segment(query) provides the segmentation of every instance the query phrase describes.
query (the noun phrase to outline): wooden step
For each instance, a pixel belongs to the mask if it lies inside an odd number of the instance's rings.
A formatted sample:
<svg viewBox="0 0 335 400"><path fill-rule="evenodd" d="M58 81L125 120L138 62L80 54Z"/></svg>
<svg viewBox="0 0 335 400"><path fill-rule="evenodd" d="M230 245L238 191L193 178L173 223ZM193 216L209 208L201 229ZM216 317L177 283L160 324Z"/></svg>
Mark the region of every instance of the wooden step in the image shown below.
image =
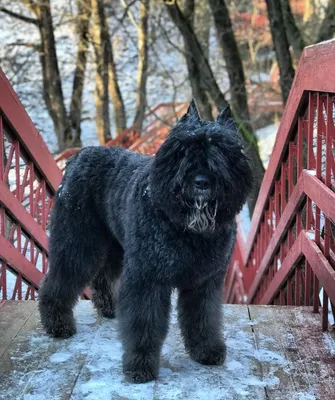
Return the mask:
<svg viewBox="0 0 335 400"><path fill-rule="evenodd" d="M73 338L65 340L52 339L45 334L40 324L36 302L30 301L21 302L7 301L0 304L0 399L10 400L19 399L71 399L75 400L144 399L178 399L203 400L256 399L300 400L307 399L334 400L335 386L335 338L333 332L321 333L320 328L320 315L312 313L310 308L261 306L223 305L225 325L224 330L228 352L225 364L220 367L206 367L193 362L185 352L180 335L175 310L172 315L170 330L162 351L160 374L158 381L146 384L134 385L124 381L121 364L122 348L117 336L117 321L99 318L89 301L80 301L75 310L78 332Z"/></svg>

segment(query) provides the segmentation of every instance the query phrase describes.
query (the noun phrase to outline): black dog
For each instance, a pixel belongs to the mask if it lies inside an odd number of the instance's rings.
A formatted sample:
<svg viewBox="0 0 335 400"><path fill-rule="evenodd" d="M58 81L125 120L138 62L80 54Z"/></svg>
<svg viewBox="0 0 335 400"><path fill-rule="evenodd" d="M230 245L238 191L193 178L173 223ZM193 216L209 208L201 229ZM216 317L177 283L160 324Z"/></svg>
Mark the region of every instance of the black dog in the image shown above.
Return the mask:
<svg viewBox="0 0 335 400"><path fill-rule="evenodd" d="M51 222L50 245L50 269L42 285L39 298L41 318L47 332L57 337L70 337L76 330L72 309L85 286L90 285L93 292L93 302L101 316L113 318L116 309L124 351L123 368L126 377L133 382L145 382L155 379L158 373L160 351L168 329L171 290L176 287L179 292L178 305L179 321L186 348L192 358L200 363L210 365L221 364L225 357L225 347L221 333L221 306L223 281L233 250L236 231L235 216L241 209L252 186L252 172L242 148L241 139L228 108L222 111L215 122L205 122L200 119L193 101L188 111L172 130L155 157L141 155L119 148L90 147L82 150L68 163L63 181L56 195ZM115 288L120 276L120 282L116 303Z"/></svg>

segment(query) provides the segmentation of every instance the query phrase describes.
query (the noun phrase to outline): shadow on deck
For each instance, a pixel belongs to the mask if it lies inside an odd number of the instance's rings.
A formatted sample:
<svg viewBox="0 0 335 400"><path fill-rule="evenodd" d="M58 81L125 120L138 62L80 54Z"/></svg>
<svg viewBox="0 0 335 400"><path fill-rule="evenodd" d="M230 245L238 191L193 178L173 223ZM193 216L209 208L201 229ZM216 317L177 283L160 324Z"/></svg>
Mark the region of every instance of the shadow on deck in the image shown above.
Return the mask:
<svg viewBox="0 0 335 400"><path fill-rule="evenodd" d="M206 367L193 362L185 353L177 324L176 313L172 313L170 330L162 352L160 375L156 382L139 385L130 384L124 381L121 364L122 348L117 336L117 321L99 318L89 301L81 301L76 307L78 333L73 338L65 340L52 339L45 334L40 324L36 301L9 301L0 303L0 399L11 400L16 399L49 400L68 399L79 400L86 399L99 400L116 399L153 400L190 399L194 400L267 399L293 400L334 399L335 387L335 338L333 333L322 333L319 328L320 316L303 307L290 307L227 305L223 306L225 325L224 329L228 351L225 365L221 367Z"/></svg>

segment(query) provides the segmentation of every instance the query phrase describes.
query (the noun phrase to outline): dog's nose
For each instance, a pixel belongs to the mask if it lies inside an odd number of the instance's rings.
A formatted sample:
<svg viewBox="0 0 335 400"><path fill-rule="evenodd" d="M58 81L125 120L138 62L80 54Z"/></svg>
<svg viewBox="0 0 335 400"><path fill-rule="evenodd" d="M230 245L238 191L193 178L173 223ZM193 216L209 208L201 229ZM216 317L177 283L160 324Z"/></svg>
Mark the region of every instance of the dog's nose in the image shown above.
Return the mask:
<svg viewBox="0 0 335 400"><path fill-rule="evenodd" d="M210 184L209 178L204 175L197 175L194 179L194 183L196 188L202 190L206 190L209 188Z"/></svg>

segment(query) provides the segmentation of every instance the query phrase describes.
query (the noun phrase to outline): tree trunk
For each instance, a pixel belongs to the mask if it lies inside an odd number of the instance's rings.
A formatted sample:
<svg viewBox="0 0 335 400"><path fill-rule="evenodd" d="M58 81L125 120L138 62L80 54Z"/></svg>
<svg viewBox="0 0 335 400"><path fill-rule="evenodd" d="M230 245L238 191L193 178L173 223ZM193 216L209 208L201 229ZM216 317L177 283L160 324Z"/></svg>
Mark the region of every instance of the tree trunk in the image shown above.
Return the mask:
<svg viewBox="0 0 335 400"><path fill-rule="evenodd" d="M109 92L113 106L114 110L114 116L116 136L120 134L126 129L126 115L125 108L120 88L118 84L118 80L115 62L114 59L112 46L110 43L109 60Z"/></svg>
<svg viewBox="0 0 335 400"><path fill-rule="evenodd" d="M65 106L57 57L52 19L50 4L50 0L40 0L36 10L39 21L39 29L41 38L40 59L42 67L43 79L43 94L48 111L52 119L58 140L59 151L63 151L67 146L71 145L72 139L71 126Z"/></svg>
<svg viewBox="0 0 335 400"><path fill-rule="evenodd" d="M201 78L200 71L193 57L186 57L186 61L187 65L192 92L192 97L196 100L198 109L201 117L206 120L210 121L213 120L212 108L208 94L205 87L201 82ZM194 33L195 31L194 25L195 23L195 0L184 0L182 14L189 24ZM192 54L192 49L187 41L186 41L184 45L186 54ZM206 53L199 41L202 51L207 60ZM198 39L196 33L195 35Z"/></svg>
<svg viewBox="0 0 335 400"><path fill-rule="evenodd" d="M96 123L98 140L101 145L105 144L110 138L109 98L109 70L110 44L108 41L109 34L105 16L103 0L92 0L92 38L95 55L96 67L95 81L96 80L95 98L96 110Z"/></svg>
<svg viewBox="0 0 335 400"><path fill-rule="evenodd" d="M174 3L165 3L166 8L172 20L179 30L183 38L186 52L186 59L193 95L198 105L201 116L205 119L211 120L212 117L209 104L205 100L208 95L211 98L218 110L222 109L228 104L216 81L208 61L190 24L181 11L177 3L173 2Z"/></svg>
<svg viewBox="0 0 335 400"><path fill-rule="evenodd" d="M297 59L299 59L304 48L305 44L302 36L300 31L295 22L295 20L291 10L290 1L288 0L281 0L282 9L287 36L289 43L292 47L295 55Z"/></svg>
<svg viewBox="0 0 335 400"><path fill-rule="evenodd" d="M328 6L325 15L324 19L321 25L316 43L327 40L331 39L334 35L335 31L335 0L329 0Z"/></svg>
<svg viewBox="0 0 335 400"><path fill-rule="evenodd" d="M74 135L73 142L73 146L78 147L82 147L81 138L81 128L82 106L82 101L86 68L89 42L89 27L91 15L91 0L77 0L78 13L77 20L77 32L78 40L77 45L76 66L74 76L70 110L70 118Z"/></svg>
<svg viewBox="0 0 335 400"><path fill-rule="evenodd" d="M108 48L109 68L109 93L113 106L114 112L115 130L117 135L121 134L126 128L127 121L126 117L126 113L121 91L118 83L118 79L115 61L114 60L113 47L108 28L106 33L107 37ZM108 26L108 18L106 21L107 28Z"/></svg>
<svg viewBox="0 0 335 400"><path fill-rule="evenodd" d="M183 0L182 8L182 12L184 16L191 25L193 26L194 21L195 9L195 0Z"/></svg>
<svg viewBox="0 0 335 400"><path fill-rule="evenodd" d="M283 102L285 105L293 82L294 72L291 55L289 49L289 45L286 33L281 5L280 1L276 0L266 0L268 15L270 23L271 32L275 50L280 72L280 82L282 93Z"/></svg>
<svg viewBox="0 0 335 400"><path fill-rule="evenodd" d="M149 16L150 0L142 0L140 6L140 14L139 23L137 27L138 37L138 69L137 82L136 105L136 109L134 121L133 123L139 131L141 131L143 123L145 113L146 103L146 87L148 72L148 44L149 26L148 22L149 20Z"/></svg>
<svg viewBox="0 0 335 400"><path fill-rule="evenodd" d="M198 39L205 57L209 60L209 42L211 23L211 14L208 5L207 1L200 0L196 0L195 12L194 19L194 27L195 33Z"/></svg>
<svg viewBox="0 0 335 400"><path fill-rule="evenodd" d="M80 146L81 99L82 97L84 75L86 60L85 50L82 49L81 42L85 39L84 28L79 24L79 32L78 51L71 103L71 108L70 117L67 113L65 105L57 56L51 11L50 0L20 0L22 4L28 8L36 17L36 19L25 16L8 10L2 7L0 11L4 12L13 17L26 23L34 24L38 28L40 33L41 43L33 47L38 50L42 69L43 83L43 97L49 114L53 122L54 128L57 137L59 152L74 144ZM78 2L78 14L81 14L81 4ZM81 0L84 2L90 4L90 0ZM72 134L72 127L75 134Z"/></svg>
<svg viewBox="0 0 335 400"><path fill-rule="evenodd" d="M245 150L251 161L253 166L254 176L254 183L255 193L259 192L264 174L264 167L259 155L257 138L252 129L248 107L248 102L243 65L241 59L232 26L228 10L224 0L209 0L209 2L212 12L219 42L222 50L230 83L231 103L235 118L238 123L246 145ZM251 196L248 201L249 212L252 215L257 198L257 196Z"/></svg>

